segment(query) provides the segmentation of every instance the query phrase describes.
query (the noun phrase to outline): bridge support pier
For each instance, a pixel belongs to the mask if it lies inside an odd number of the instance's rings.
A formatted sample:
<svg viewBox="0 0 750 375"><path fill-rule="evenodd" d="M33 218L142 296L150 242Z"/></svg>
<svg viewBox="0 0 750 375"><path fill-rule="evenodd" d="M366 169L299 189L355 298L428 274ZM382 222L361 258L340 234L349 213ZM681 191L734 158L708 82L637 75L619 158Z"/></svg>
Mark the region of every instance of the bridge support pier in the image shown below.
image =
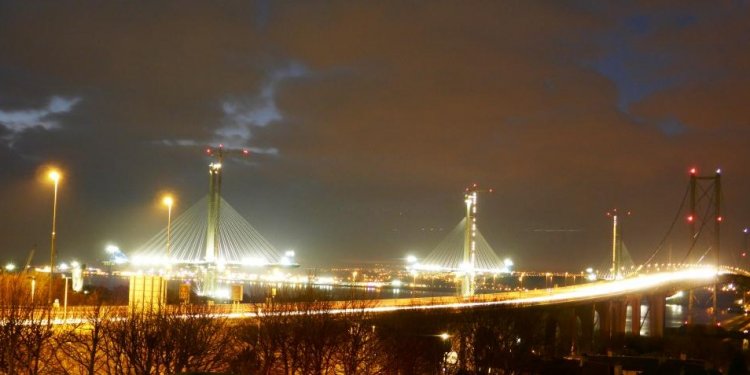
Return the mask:
<svg viewBox="0 0 750 375"><path fill-rule="evenodd" d="M574 308L567 308L560 311L558 320L560 328L560 344L559 346L561 354L566 355L574 354L578 350L577 337L577 316Z"/></svg>
<svg viewBox="0 0 750 375"><path fill-rule="evenodd" d="M602 343L608 344L611 339L612 331L612 323L611 302L607 301L605 302L595 303L595 309L598 314L599 318L599 338Z"/></svg>
<svg viewBox="0 0 750 375"><path fill-rule="evenodd" d="M576 315L581 325L581 335L578 348L577 347L579 353L584 353L589 352L593 349L594 327L594 315L595 307L591 305L584 305L576 308Z"/></svg>
<svg viewBox="0 0 750 375"><path fill-rule="evenodd" d="M626 329L626 323L627 313L628 299L622 299L620 300L616 300L611 302L613 318L612 323L613 324L612 331L612 340L616 346L620 347L620 344L624 342L624 340Z"/></svg>
<svg viewBox="0 0 750 375"><path fill-rule="evenodd" d="M635 328L636 335L639 331L640 323L640 298L636 297L626 297L604 302L595 303L594 308L599 315L599 338L602 344L609 347L619 347L624 343L627 321L627 306L631 305L634 312L631 316L635 316L635 322L631 327Z"/></svg>
<svg viewBox="0 0 750 375"><path fill-rule="evenodd" d="M631 334L636 337L640 336L641 320L641 295L637 295L629 298L629 302L628 302L631 307Z"/></svg>
<svg viewBox="0 0 750 375"><path fill-rule="evenodd" d="M544 353L547 358L554 358L556 354L556 343L559 321L559 317L557 312L551 312L546 315L544 330Z"/></svg>
<svg viewBox="0 0 750 375"><path fill-rule="evenodd" d="M648 297L650 312L649 326L650 336L656 338L662 338L664 335L665 319L666 297L663 293L656 293Z"/></svg>

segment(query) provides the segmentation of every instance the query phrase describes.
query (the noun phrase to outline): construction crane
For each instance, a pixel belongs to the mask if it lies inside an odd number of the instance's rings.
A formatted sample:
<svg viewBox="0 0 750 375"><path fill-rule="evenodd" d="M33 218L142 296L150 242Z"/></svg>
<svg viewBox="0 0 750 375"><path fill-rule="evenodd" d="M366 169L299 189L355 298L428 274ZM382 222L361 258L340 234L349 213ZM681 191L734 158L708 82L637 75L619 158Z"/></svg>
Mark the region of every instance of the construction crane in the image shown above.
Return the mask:
<svg viewBox="0 0 750 375"><path fill-rule="evenodd" d="M464 196L464 201L466 205L466 214L463 263L460 267L464 269L464 276L462 284L462 297L468 297L473 296L475 292L475 279L476 249L476 240L477 226L476 222L477 202L477 197L479 193L492 193L494 189L480 189L476 183L465 189Z"/></svg>

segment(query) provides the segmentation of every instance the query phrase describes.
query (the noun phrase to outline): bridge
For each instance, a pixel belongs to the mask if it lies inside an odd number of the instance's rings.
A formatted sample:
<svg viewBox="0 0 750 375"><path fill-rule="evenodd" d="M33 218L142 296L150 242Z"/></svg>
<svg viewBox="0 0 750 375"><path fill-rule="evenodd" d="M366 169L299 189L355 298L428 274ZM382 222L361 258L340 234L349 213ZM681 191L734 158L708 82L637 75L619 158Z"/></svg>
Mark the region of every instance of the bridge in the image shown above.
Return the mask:
<svg viewBox="0 0 750 375"><path fill-rule="evenodd" d="M719 236L722 220L720 170L713 176L699 176L692 170L686 193L664 238L643 263L635 264L629 255L622 229L628 219L627 211L612 210L612 249L604 272L589 270L579 273L517 272L511 260L500 257L482 234L477 214L479 194L492 192L473 185L464 191L465 216L425 258L408 257L405 270L409 272L442 274L454 279L458 291L455 295L436 297L395 298L375 300L367 298L293 303L269 298L260 303L243 303L242 289L232 304L222 304L220 292L224 287L247 283L247 270L264 271L296 266L293 254L281 253L226 201L218 194L222 166L220 162L210 164L209 195L186 210L163 230L129 256L130 265L161 279L149 286L159 294L152 302L113 307L108 317L115 321L150 310L187 317L191 308L180 305L166 305L166 279L192 280L200 293L213 301L198 308L208 317L243 323L239 319L256 319L259 327L274 321L273 317L321 315L337 317L335 322L347 324L352 316L366 316L367 326L378 319L429 316L424 311L433 312L434 327L461 320L478 327L487 316L505 324L507 316L515 324L526 316L525 324L537 329L533 338L536 350L541 344L545 357L598 352L603 348L615 350L623 347L624 338L645 335L656 338L665 336L668 301L682 291L689 293L687 323L692 323L693 290L710 288L713 292L712 318L718 324L723 323L733 329L750 329L750 319L743 316L721 321L718 311L718 285L739 281L750 286L750 274L743 269L721 265ZM503 292L487 292L478 281L490 274L521 281L525 277L566 277L565 285L533 289L519 287ZM77 306L61 311L45 307L53 316L52 325L86 325L95 315L95 307ZM687 247L681 247L673 261L672 251L665 258L665 247L683 217L689 230ZM462 337L450 343L459 353L465 345ZM567 276L574 276L574 285L567 285ZM315 284L315 280L305 279L307 285ZM465 352L457 357L467 359ZM131 294L135 291L131 278Z"/></svg>
<svg viewBox="0 0 750 375"><path fill-rule="evenodd" d="M652 316L650 333L657 336L663 333L664 298L679 290L688 290L690 312L694 301L692 290L712 285L714 320L717 309L717 284L727 277L748 277L747 271L719 265L721 213L721 171L717 170L715 175L699 176L693 168L689 176L689 182L675 218L661 242L643 264L626 264L631 259L622 235L622 226L629 214L614 210L607 214L612 218L612 255L609 269L601 274L588 269L584 276L589 283L578 285L532 290L521 288L511 292L476 294L476 276L484 274L499 274L516 277L555 276L551 273L514 272L512 261L499 257L480 231L477 219L478 194L493 192L471 184L464 192L465 216L435 249L421 261L410 255L405 268L412 273L442 273L454 276L460 286L460 294L450 297L380 300L368 309L373 312L384 312L402 309L447 309L498 306L528 307L533 306L580 306L587 307L572 316L580 322L597 321L599 325L614 333L623 332L627 314L633 324L632 331L637 332L635 324L643 324L640 315L641 302L646 301ZM220 196L221 176L223 157L229 152L221 148L207 152L217 157L217 161L209 165L209 195L184 212L174 220L173 228L167 227L130 255L130 263L137 267L160 267L157 272L172 278L185 278L198 281L199 293L216 297L221 284L243 283L244 270L251 268L271 269L298 265L293 261L294 254L282 254ZM656 263L657 257L664 252L665 244L682 217L686 218L690 230L689 247L679 262ZM216 305L217 313L225 313L229 316L258 316L249 305L235 304L231 312L223 312L221 305ZM342 302L330 309L329 313L336 313L346 303ZM710 253L714 255L712 266L704 262Z"/></svg>

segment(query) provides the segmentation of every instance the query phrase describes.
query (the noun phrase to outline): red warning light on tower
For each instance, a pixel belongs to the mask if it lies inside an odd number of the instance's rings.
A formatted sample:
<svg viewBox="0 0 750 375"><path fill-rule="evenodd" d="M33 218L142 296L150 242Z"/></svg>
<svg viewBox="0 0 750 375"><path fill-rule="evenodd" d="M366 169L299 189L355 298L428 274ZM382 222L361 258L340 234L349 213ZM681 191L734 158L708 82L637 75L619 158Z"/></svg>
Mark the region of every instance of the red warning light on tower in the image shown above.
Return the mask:
<svg viewBox="0 0 750 375"><path fill-rule="evenodd" d="M695 175L697 173L697 169L694 167L690 169L690 173L691 175Z"/></svg>
<svg viewBox="0 0 750 375"><path fill-rule="evenodd" d="M689 222L693 222L694 221L694 217L693 215L689 215L687 218L688 223Z"/></svg>

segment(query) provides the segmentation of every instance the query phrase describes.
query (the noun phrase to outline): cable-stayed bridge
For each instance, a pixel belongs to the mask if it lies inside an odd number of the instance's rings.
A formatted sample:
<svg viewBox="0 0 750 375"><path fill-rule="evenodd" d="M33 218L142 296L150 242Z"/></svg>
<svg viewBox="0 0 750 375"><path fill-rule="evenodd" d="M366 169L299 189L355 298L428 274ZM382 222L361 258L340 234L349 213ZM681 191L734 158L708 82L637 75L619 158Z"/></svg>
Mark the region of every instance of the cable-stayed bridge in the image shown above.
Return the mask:
<svg viewBox="0 0 750 375"><path fill-rule="evenodd" d="M140 267L159 267L161 273L171 276L188 276L198 282L200 294L213 297L227 294L225 289L220 290L219 285L222 281L231 281L235 279L230 268L237 266L258 267L274 266L285 267L295 267L294 252L286 252L283 256L246 220L221 197L222 178L225 158L230 155L248 156L250 151L237 149L224 149L222 144L219 148L207 148L205 153L214 160L209 165L209 194L175 219L172 226L171 213L171 200L167 203L170 208L168 226L131 254L131 264ZM187 270L178 266L191 266Z"/></svg>
<svg viewBox="0 0 750 375"><path fill-rule="evenodd" d="M470 264L466 263L463 254L463 249L465 238L465 234L467 219L464 218L453 228L437 246L434 250L423 259L418 261L411 265L411 268L421 271L448 272L463 272L469 270ZM478 273L492 273L509 272L511 264L506 260L502 260L496 253L479 230L477 228L475 240L476 241L475 250L475 261L474 270Z"/></svg>
<svg viewBox="0 0 750 375"><path fill-rule="evenodd" d="M168 242L168 228L163 229L131 254L131 264L138 265L191 264L201 264L207 262L206 251L207 233L209 232L208 203L210 197L206 196L173 220ZM227 202L221 197L219 210L218 251L217 262L228 265L265 266L279 263L285 257ZM168 254L167 245L169 241L170 254Z"/></svg>

